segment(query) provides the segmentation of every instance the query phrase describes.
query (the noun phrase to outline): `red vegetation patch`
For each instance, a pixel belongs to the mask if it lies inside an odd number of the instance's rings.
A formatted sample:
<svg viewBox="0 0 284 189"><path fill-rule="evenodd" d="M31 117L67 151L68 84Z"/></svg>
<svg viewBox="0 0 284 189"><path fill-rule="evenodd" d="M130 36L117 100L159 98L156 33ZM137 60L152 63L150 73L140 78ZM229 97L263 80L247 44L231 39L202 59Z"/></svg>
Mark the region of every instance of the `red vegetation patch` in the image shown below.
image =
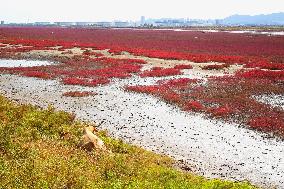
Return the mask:
<svg viewBox="0 0 284 189"><path fill-rule="evenodd" d="M60 61L60 64L56 64L45 66L26 67L0 68L0 71L6 73L23 75L24 76L35 77L48 79L49 78L57 78L62 79L63 84L79 85L90 86L95 86L99 85L108 84L112 78L118 78L123 79L131 77L131 74L139 73L142 66L141 64L146 63L142 60L136 59L126 59L100 58L91 58L83 56L76 55L71 58L66 57L64 58L53 59L56 61Z"/></svg>
<svg viewBox="0 0 284 189"><path fill-rule="evenodd" d="M80 91L69 91L71 92L67 92L63 93L63 96L70 97L83 97L92 96L96 95L96 93L87 91L82 91L84 92Z"/></svg>
<svg viewBox="0 0 284 189"><path fill-rule="evenodd" d="M83 85L88 82L90 81L86 79L74 78L65 78L61 81L66 85Z"/></svg>
<svg viewBox="0 0 284 189"><path fill-rule="evenodd" d="M253 78L262 79L279 80L277 81L282 80L283 82L284 78L284 69L283 71L279 71L265 70L253 69L255 70L244 71L240 71L237 73L236 74L237 77L242 78Z"/></svg>
<svg viewBox="0 0 284 189"><path fill-rule="evenodd" d="M181 69L169 68L160 68L158 69L156 68L154 69L142 72L140 75L140 77L160 77L169 76L180 75L182 74L180 70Z"/></svg>
<svg viewBox="0 0 284 189"><path fill-rule="evenodd" d="M221 106L216 108L209 108L208 111L211 115L212 114L213 117L226 117L234 113L232 109L229 105L223 105L225 106Z"/></svg>
<svg viewBox="0 0 284 189"><path fill-rule="evenodd" d="M275 72L276 71L250 70L252 71L238 73L237 76L211 78L210 77L206 83L195 80L185 78L169 80L158 81L156 85L148 86L132 86L126 87L127 90L142 93L147 93L153 95L177 106L186 111L201 112L211 117L220 118L227 120L231 120L243 124L248 124L251 128L275 134L284 137L283 123L284 121L284 111L281 109L272 107L269 105L256 101L253 96L268 94L272 95L279 94L284 95L284 85L281 74L281 71ZM256 115L264 119L255 119ZM267 117L276 118L275 120L267 119Z"/></svg>
<svg viewBox="0 0 284 189"><path fill-rule="evenodd" d="M193 84L195 84L199 81L196 79L181 78L179 79L161 80L157 82L158 84L159 85L142 86L144 85L132 86L126 86L125 88L126 90L135 92L140 93L145 93L153 95L162 99L166 101L167 102L177 104L181 106L183 106L185 101L182 97L183 97L179 92L179 90L183 90L186 86Z"/></svg>
<svg viewBox="0 0 284 189"><path fill-rule="evenodd" d="M110 53L116 55L121 55L122 51L121 49L111 49L107 51Z"/></svg>
<svg viewBox="0 0 284 189"><path fill-rule="evenodd" d="M272 132L270 131L280 130L284 135L284 119L280 117L270 117L265 116L261 117L256 117L249 120L248 124L251 128L256 129L261 131Z"/></svg>
<svg viewBox="0 0 284 189"><path fill-rule="evenodd" d="M166 102L173 103L180 103L182 99L181 100L181 96L177 93L173 91L165 91L164 93L160 94L160 97L166 101Z"/></svg>
<svg viewBox="0 0 284 189"><path fill-rule="evenodd" d="M233 64L236 63L241 64L256 63L260 61L266 61L276 63L284 63L284 36L278 36L255 35L245 34L236 34L219 32L213 33L207 33L196 31L191 31L181 32L166 30L168 31L152 30L135 30L125 29L121 30L101 29L71 28L57 28L23 27L19 28L15 27L2 27L0 30L0 43L15 45L21 44L30 47L17 48L16 51L21 52L33 50L48 49L51 47L61 46L60 51L76 47L83 49L110 49L109 52L116 54L120 54L124 51L139 55L166 59L189 60L195 62L221 62ZM1 50L1 55L6 54Z"/></svg>
<svg viewBox="0 0 284 189"><path fill-rule="evenodd" d="M173 68L178 69L190 69L194 68L190 65L186 65L182 64L181 65L177 65Z"/></svg>
<svg viewBox="0 0 284 189"><path fill-rule="evenodd" d="M145 93L155 95L155 94L159 95L163 90L166 90L163 87L159 86L152 85L148 86L139 85L137 86L126 86L125 89L127 90L136 92L141 93Z"/></svg>
<svg viewBox="0 0 284 189"><path fill-rule="evenodd" d="M205 108L204 107L200 102L196 101L188 101L184 106L184 110L189 111L201 111Z"/></svg>

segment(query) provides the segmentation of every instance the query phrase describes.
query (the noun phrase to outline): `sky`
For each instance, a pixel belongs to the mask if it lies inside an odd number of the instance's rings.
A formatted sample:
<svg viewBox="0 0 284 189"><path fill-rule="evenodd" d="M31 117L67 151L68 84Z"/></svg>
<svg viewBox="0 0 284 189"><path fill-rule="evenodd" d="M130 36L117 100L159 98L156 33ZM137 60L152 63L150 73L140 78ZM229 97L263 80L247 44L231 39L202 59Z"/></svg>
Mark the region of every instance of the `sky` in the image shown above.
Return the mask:
<svg viewBox="0 0 284 189"><path fill-rule="evenodd" d="M28 22L45 21L53 22L58 21L107 21L116 20L127 21L131 20L135 21L140 19L141 15L147 18L164 18L215 19L224 18L231 15L236 14L254 15L259 14L267 14L271 13L284 12L284 0L199 0L195 1L191 0L99 0L43 0L0 0L0 20L4 20L6 22L20 22L24 23Z"/></svg>

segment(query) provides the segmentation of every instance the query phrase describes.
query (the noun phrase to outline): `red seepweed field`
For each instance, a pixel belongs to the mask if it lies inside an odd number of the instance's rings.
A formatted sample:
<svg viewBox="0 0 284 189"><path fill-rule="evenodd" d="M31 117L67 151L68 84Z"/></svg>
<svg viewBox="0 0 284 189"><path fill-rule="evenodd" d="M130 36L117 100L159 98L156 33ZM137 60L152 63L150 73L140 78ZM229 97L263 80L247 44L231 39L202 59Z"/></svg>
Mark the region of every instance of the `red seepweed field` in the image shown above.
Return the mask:
<svg viewBox="0 0 284 189"><path fill-rule="evenodd" d="M253 34L237 34L221 32L211 33L196 31L186 31L180 32L168 30L95 29L87 28L51 28L15 27L5 28L1 27L0 32L0 58L22 59L26 58L51 60L61 63L47 66L0 68L2 73L16 74L28 77L35 77L43 79L58 79L65 85L77 85L94 87L111 83L113 78L125 79L135 76L143 78L154 77L162 77L155 85L129 85L124 87L126 91L149 94L189 112L198 112L211 118L221 119L230 122L236 122L246 127L282 137L284 137L284 110L280 107L275 107L257 100L257 96L268 95L284 95L284 36L257 35ZM199 79L179 78L166 79L167 76L183 76L186 70L190 70L200 72L200 70L220 72L224 74ZM142 68L157 58L166 61L187 61L191 64L178 63L169 67L153 66L146 70ZM227 70L234 69L234 65L239 67L231 74L226 74ZM84 96L84 94L67 93L68 96ZM148 62L146 57L150 58Z"/></svg>

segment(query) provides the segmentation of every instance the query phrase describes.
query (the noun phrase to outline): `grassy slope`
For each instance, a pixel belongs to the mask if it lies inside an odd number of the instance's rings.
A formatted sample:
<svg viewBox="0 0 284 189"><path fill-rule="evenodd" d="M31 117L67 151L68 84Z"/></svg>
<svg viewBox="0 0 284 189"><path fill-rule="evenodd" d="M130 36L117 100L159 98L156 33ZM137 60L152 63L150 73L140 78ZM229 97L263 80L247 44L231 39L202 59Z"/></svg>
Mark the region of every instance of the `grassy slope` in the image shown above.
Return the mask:
<svg viewBox="0 0 284 189"><path fill-rule="evenodd" d="M44 110L28 105L17 105L0 96L0 188L227 188L255 188L247 183L239 183L216 180L210 180L191 174L180 172L172 167L172 160L166 157L161 156L107 137L102 131L100 134L107 146L112 150L113 154L106 154L96 151L90 154L76 147L82 135L82 128L86 125L75 121L72 115L62 112L55 111L51 108Z"/></svg>

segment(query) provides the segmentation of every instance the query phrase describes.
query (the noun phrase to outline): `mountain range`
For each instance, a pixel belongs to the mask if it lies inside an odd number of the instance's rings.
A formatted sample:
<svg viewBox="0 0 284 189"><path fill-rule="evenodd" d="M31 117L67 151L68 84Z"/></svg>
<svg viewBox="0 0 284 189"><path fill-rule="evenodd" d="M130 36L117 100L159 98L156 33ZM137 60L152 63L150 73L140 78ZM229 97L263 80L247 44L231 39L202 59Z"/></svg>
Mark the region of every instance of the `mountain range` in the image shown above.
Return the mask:
<svg viewBox="0 0 284 189"><path fill-rule="evenodd" d="M250 16L252 15L233 15L221 20L221 24L226 25L284 25L284 12L280 12L282 13L275 13L264 15L265 14Z"/></svg>

